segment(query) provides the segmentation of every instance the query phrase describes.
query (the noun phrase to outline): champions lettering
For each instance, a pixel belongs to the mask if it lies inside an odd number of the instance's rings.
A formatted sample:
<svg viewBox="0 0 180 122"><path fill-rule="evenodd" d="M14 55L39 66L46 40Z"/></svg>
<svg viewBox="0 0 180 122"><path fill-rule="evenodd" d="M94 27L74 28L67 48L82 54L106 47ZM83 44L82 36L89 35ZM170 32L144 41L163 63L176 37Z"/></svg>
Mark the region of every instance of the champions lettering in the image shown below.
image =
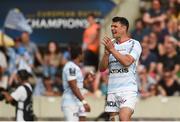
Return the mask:
<svg viewBox="0 0 180 122"><path fill-rule="evenodd" d="M52 28L57 29L63 28L64 29L74 29L83 28L87 27L88 24L86 19L76 18L50 18L46 19L42 18L43 19L37 18L38 19L32 18L34 19L29 19L27 20L29 25L33 28L40 29L45 28L43 29L48 29ZM97 19L98 21L102 21L101 19Z"/></svg>
<svg viewBox="0 0 180 122"><path fill-rule="evenodd" d="M114 74L112 73L125 73L129 72L128 68L122 68L120 69L112 69L111 68L110 73Z"/></svg>
<svg viewBox="0 0 180 122"><path fill-rule="evenodd" d="M28 19L28 22L32 28L38 28L36 29L40 28L38 29L42 28L47 29L52 28L57 29L62 28L67 29L80 28L84 28L87 26L87 22L86 19L76 19L70 18L64 19L66 18L62 19L64 18L56 18L54 19Z"/></svg>

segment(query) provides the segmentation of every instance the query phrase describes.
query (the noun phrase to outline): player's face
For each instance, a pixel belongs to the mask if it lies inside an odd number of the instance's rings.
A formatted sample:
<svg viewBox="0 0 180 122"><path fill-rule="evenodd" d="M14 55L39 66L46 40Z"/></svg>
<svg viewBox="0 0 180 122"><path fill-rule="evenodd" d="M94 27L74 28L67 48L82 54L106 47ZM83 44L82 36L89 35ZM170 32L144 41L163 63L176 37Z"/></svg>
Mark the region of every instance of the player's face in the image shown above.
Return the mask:
<svg viewBox="0 0 180 122"><path fill-rule="evenodd" d="M111 26L111 30L113 38L117 38L116 39L120 38L123 33L125 33L126 29L125 31L125 26L124 26L118 22L113 22Z"/></svg>
<svg viewBox="0 0 180 122"><path fill-rule="evenodd" d="M22 81L19 75L17 74L16 76L18 81L21 83L22 83Z"/></svg>

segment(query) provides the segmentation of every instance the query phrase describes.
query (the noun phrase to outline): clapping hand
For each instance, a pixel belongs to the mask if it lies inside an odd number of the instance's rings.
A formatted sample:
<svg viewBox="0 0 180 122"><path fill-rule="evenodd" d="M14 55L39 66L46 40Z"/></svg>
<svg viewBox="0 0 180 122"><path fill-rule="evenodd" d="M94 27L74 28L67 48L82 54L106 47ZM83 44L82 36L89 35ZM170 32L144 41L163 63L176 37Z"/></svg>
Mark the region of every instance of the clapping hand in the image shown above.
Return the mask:
<svg viewBox="0 0 180 122"><path fill-rule="evenodd" d="M108 37L104 37L102 43L105 47L106 50L110 52L111 52L111 51L114 47L114 45L110 38Z"/></svg>

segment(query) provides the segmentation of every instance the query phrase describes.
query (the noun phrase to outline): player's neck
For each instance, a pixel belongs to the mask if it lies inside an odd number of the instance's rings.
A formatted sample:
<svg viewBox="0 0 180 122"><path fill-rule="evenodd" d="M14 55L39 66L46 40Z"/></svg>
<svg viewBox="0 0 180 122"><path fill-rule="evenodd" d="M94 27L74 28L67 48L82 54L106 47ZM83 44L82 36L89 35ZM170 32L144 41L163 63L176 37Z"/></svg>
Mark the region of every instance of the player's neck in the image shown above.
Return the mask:
<svg viewBox="0 0 180 122"><path fill-rule="evenodd" d="M79 59L74 59L73 62L78 65L80 64L80 63Z"/></svg>
<svg viewBox="0 0 180 122"><path fill-rule="evenodd" d="M26 80L24 81L23 82L22 80L21 85L24 85L29 82Z"/></svg>
<svg viewBox="0 0 180 122"><path fill-rule="evenodd" d="M121 37L117 39L118 41L118 43L122 43L127 41L131 38L127 35L122 35Z"/></svg>

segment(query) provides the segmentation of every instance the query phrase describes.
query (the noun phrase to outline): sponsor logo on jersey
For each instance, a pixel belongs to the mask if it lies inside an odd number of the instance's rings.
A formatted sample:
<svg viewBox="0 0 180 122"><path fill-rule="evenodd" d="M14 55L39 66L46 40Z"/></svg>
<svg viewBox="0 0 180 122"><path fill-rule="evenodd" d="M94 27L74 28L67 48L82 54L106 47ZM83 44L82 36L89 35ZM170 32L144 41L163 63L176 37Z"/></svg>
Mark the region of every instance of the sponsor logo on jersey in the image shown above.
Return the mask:
<svg viewBox="0 0 180 122"><path fill-rule="evenodd" d="M109 65L114 63L118 63L120 61L114 60L113 60L109 62Z"/></svg>
<svg viewBox="0 0 180 122"><path fill-rule="evenodd" d="M77 113L73 113L73 116L78 117L80 115Z"/></svg>
<svg viewBox="0 0 180 122"><path fill-rule="evenodd" d="M69 68L69 72L71 76L75 76L76 74L76 69L74 68Z"/></svg>
<svg viewBox="0 0 180 122"><path fill-rule="evenodd" d="M112 73L125 73L129 72L128 68L121 68L119 69L112 69L111 68L110 73L114 74Z"/></svg>
<svg viewBox="0 0 180 122"><path fill-rule="evenodd" d="M119 102L122 104L123 104L128 100L124 99L121 99Z"/></svg>
<svg viewBox="0 0 180 122"><path fill-rule="evenodd" d="M126 51L126 49L118 49L117 51L119 52Z"/></svg>
<svg viewBox="0 0 180 122"><path fill-rule="evenodd" d="M114 107L118 107L117 106L116 102L111 101L107 101L106 104L106 106Z"/></svg>

